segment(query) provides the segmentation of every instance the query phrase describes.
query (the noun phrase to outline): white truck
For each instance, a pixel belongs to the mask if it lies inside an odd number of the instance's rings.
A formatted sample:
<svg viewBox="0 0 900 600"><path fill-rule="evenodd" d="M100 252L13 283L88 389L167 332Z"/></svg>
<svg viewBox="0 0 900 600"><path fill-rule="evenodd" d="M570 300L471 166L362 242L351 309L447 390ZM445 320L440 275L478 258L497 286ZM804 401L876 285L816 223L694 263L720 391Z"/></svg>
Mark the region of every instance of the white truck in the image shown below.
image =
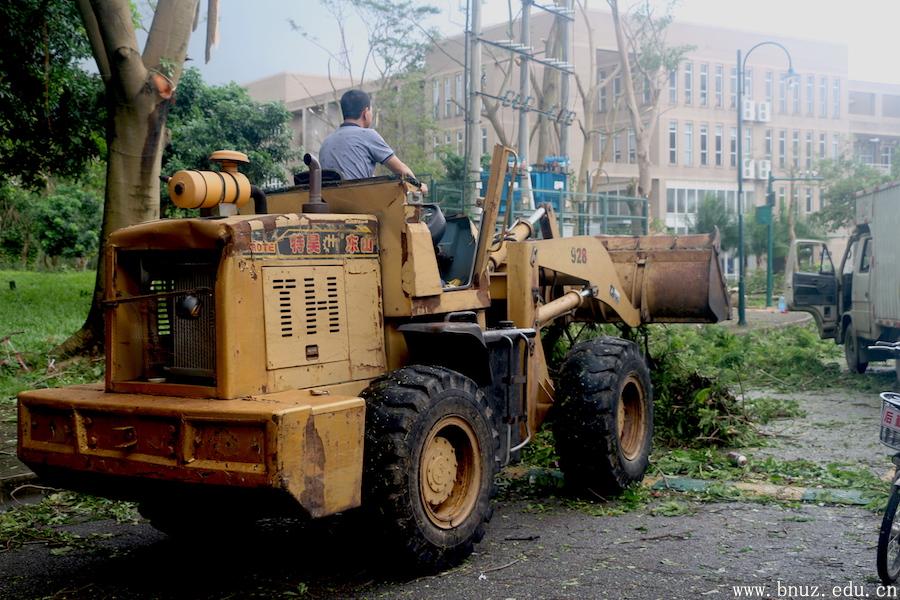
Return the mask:
<svg viewBox="0 0 900 600"><path fill-rule="evenodd" d="M834 339L835 343L843 344L848 367L853 372L864 373L870 360L887 360L894 356L888 352L868 348L877 341L891 342L900 340L900 180L858 194L856 200L856 223L837 269L825 242L818 240L797 240L792 244L786 264L785 295L789 310L810 312L815 319L821 337Z"/></svg>

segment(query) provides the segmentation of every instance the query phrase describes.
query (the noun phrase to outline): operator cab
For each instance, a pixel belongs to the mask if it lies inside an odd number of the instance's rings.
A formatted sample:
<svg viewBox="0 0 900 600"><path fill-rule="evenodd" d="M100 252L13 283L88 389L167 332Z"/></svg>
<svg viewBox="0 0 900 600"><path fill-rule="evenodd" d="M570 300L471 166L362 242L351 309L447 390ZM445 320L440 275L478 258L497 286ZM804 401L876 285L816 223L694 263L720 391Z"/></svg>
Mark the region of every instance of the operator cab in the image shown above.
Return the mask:
<svg viewBox="0 0 900 600"><path fill-rule="evenodd" d="M473 266L477 247L477 230L470 218L457 212L448 215L443 212L440 204L424 202L421 193L413 191L407 193L406 205L417 208L415 215L416 222L424 223L428 227L436 257L442 286L445 291L468 287L471 282ZM418 181L406 179L396 175L378 176L364 179L344 180L338 171L323 169L321 183L323 191L323 199L328 202L331 190L356 188L363 186L374 186L390 182L406 181L418 188ZM274 190L267 192L275 196L293 192L308 192L310 188L310 171L302 171L293 175L294 187ZM279 208L269 206L269 212L289 212ZM357 211L343 207L339 211L352 213Z"/></svg>

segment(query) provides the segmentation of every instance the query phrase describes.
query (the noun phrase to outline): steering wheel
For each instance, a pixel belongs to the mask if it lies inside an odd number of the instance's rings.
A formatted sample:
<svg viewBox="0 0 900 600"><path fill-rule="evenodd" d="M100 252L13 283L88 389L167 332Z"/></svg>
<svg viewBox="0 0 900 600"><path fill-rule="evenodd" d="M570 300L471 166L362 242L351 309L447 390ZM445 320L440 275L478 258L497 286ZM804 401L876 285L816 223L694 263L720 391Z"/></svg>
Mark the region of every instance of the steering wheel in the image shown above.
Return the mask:
<svg viewBox="0 0 900 600"><path fill-rule="evenodd" d="M420 205L422 208L422 220L427 226L431 235L433 244L437 245L443 236L446 228L446 219L439 205L431 203L426 204L424 203Z"/></svg>

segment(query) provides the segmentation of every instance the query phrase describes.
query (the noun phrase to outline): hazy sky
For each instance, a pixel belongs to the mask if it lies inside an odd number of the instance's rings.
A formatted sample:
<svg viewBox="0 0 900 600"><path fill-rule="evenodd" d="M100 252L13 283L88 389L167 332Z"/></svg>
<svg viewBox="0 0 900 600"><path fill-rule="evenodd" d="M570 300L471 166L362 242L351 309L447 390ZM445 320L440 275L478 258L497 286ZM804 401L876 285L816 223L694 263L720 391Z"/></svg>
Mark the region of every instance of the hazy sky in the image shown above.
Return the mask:
<svg viewBox="0 0 900 600"><path fill-rule="evenodd" d="M900 67L896 58L900 31L900 0L855 0L851 2L831 0L682 0L675 7L675 18L681 21L743 29L757 32L842 43L849 48L849 75L851 79L900 83ZM326 44L335 37L334 19L314 0L220 0L220 41L209 64L202 65L204 36L202 26L192 38L189 53L209 83L223 83L231 80L244 83L282 71L326 74L327 55L291 28L289 21L293 19ZM463 31L465 0L431 0L442 12L433 22L447 36ZM515 13L520 5L520 0L486 0L483 4L485 25L505 20L510 2ZM588 0L590 7L602 9L607 6L604 0ZM407 25L398 22L398 34Z"/></svg>

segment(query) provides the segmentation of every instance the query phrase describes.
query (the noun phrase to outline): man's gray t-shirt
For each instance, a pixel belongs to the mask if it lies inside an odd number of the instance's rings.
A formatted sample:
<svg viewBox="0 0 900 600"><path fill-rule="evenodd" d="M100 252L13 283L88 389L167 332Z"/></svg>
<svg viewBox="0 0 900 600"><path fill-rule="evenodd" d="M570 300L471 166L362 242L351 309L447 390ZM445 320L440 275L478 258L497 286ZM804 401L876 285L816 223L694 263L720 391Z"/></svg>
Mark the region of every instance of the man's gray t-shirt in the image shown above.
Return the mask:
<svg viewBox="0 0 900 600"><path fill-rule="evenodd" d="M394 151L389 147L381 136L373 129L365 128L352 124L344 124L324 140L320 149L319 160L323 169L335 170L341 173L343 179L359 179L373 177L376 165L382 163L393 155Z"/></svg>

